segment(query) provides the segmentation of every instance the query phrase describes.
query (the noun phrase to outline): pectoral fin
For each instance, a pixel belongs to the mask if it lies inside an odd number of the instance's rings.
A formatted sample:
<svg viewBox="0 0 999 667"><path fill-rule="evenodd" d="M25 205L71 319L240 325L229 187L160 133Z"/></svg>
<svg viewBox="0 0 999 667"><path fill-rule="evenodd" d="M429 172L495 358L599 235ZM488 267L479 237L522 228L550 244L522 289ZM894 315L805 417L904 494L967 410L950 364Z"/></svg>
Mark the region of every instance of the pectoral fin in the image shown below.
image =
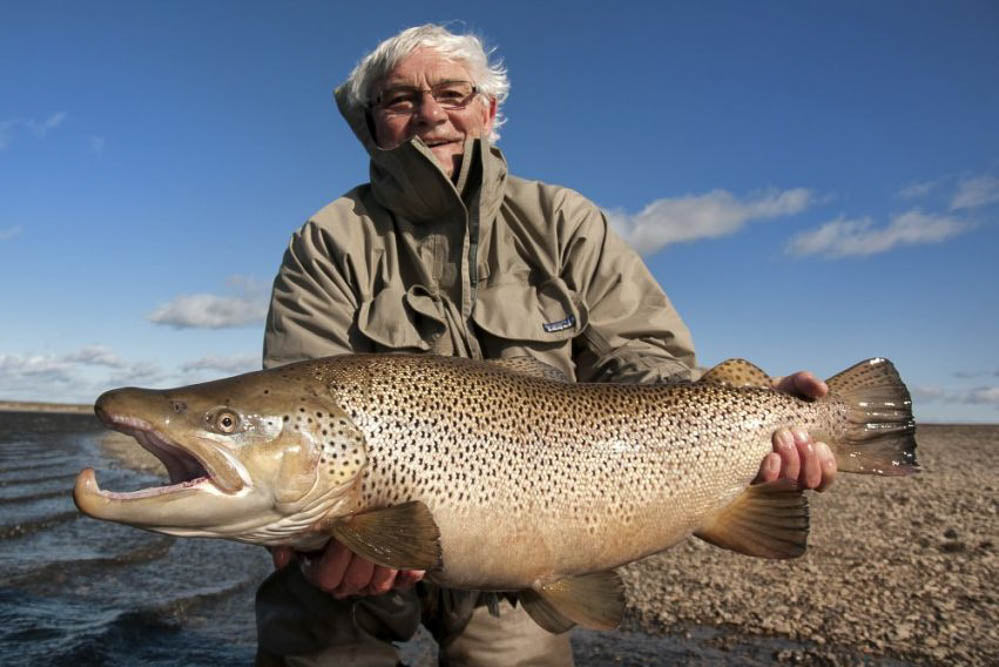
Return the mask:
<svg viewBox="0 0 999 667"><path fill-rule="evenodd" d="M624 586L619 576L614 571L605 571L570 577L520 592L519 600L533 620L548 631L557 634L567 631L577 624L593 629L610 630L618 626L623 616L625 607Z"/></svg>
<svg viewBox="0 0 999 667"><path fill-rule="evenodd" d="M809 517L807 501L801 490L794 482L787 480L778 481L750 486L733 502L718 513L694 535L717 546L749 555L767 558L783 559L801 556L805 551L809 527Z"/></svg>
<svg viewBox="0 0 999 667"><path fill-rule="evenodd" d="M701 383L725 385L737 387L757 387L772 388L771 379L763 370L746 360L736 358L723 361L708 371L697 381Z"/></svg>
<svg viewBox="0 0 999 667"><path fill-rule="evenodd" d="M329 525L330 532L353 552L379 565L395 569L408 569L429 570L439 565L441 560L440 533L431 513L423 502L415 501L407 503L338 518Z"/></svg>

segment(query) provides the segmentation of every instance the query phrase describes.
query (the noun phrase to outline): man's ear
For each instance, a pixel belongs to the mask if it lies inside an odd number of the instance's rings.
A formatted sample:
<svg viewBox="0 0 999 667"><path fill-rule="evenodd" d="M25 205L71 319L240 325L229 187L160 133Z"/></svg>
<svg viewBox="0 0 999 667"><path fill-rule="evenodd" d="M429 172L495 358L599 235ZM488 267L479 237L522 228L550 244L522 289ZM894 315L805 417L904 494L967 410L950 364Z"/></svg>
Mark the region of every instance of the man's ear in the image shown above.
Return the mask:
<svg viewBox="0 0 999 667"><path fill-rule="evenodd" d="M497 111L497 103L495 98L489 97L488 100L488 105L484 105L483 111L485 115L483 126L484 129L483 136L488 137L492 131Z"/></svg>

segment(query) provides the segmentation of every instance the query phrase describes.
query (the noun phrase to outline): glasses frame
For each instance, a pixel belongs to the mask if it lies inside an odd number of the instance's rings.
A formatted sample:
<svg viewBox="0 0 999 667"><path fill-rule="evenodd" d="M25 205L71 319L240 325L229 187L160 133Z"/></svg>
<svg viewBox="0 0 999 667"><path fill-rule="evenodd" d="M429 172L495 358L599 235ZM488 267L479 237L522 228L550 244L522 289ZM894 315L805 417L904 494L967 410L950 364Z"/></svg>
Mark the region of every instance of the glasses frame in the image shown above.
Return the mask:
<svg viewBox="0 0 999 667"><path fill-rule="evenodd" d="M427 94L432 96L436 104L446 111L457 111L465 109L480 93L478 86L471 81L459 80L448 80L427 88L422 88L403 86L397 86L387 90L406 90L411 91L417 96L419 101L411 110L403 111L390 109L382 105L386 91L382 91L375 97L368 101L368 109L378 110L385 114L402 116L416 114L421 107ZM471 93L458 104L442 104L434 94L435 89L451 86L456 84L469 84L471 88Z"/></svg>

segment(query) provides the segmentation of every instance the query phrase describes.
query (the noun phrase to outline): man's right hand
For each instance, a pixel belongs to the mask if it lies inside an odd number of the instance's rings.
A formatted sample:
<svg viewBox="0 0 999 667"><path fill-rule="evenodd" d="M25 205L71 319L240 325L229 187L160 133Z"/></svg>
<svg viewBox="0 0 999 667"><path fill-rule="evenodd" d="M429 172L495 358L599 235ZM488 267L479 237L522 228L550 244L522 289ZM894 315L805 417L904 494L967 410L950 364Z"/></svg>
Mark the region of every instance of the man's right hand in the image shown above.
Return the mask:
<svg viewBox="0 0 999 667"><path fill-rule="evenodd" d="M297 554L305 578L315 586L339 599L353 595L381 595L393 589L406 590L424 577L424 570L397 570L377 565L353 553L342 544L334 539L329 542L319 557L310 557L301 553ZM297 555L290 547L275 547L271 551L276 569L285 568Z"/></svg>

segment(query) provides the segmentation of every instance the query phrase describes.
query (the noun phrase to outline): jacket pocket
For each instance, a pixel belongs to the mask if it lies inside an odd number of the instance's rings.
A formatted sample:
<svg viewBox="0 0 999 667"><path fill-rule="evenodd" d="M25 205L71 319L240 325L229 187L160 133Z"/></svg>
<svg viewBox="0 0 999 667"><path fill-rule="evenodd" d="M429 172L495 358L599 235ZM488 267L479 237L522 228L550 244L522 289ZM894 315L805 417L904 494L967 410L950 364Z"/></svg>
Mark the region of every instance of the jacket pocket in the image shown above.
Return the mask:
<svg viewBox="0 0 999 667"><path fill-rule="evenodd" d="M479 287L472 319L480 328L498 338L536 343L557 343L571 339L580 334L587 326L588 312L585 306L561 278L554 277L536 286L524 283L504 283Z"/></svg>
<svg viewBox="0 0 999 667"><path fill-rule="evenodd" d="M362 302L358 312L357 326L361 333L379 346L392 350L414 350L427 351L433 348L433 342L447 331L446 319L439 297L419 284L406 291L394 286L386 287L373 298Z"/></svg>

